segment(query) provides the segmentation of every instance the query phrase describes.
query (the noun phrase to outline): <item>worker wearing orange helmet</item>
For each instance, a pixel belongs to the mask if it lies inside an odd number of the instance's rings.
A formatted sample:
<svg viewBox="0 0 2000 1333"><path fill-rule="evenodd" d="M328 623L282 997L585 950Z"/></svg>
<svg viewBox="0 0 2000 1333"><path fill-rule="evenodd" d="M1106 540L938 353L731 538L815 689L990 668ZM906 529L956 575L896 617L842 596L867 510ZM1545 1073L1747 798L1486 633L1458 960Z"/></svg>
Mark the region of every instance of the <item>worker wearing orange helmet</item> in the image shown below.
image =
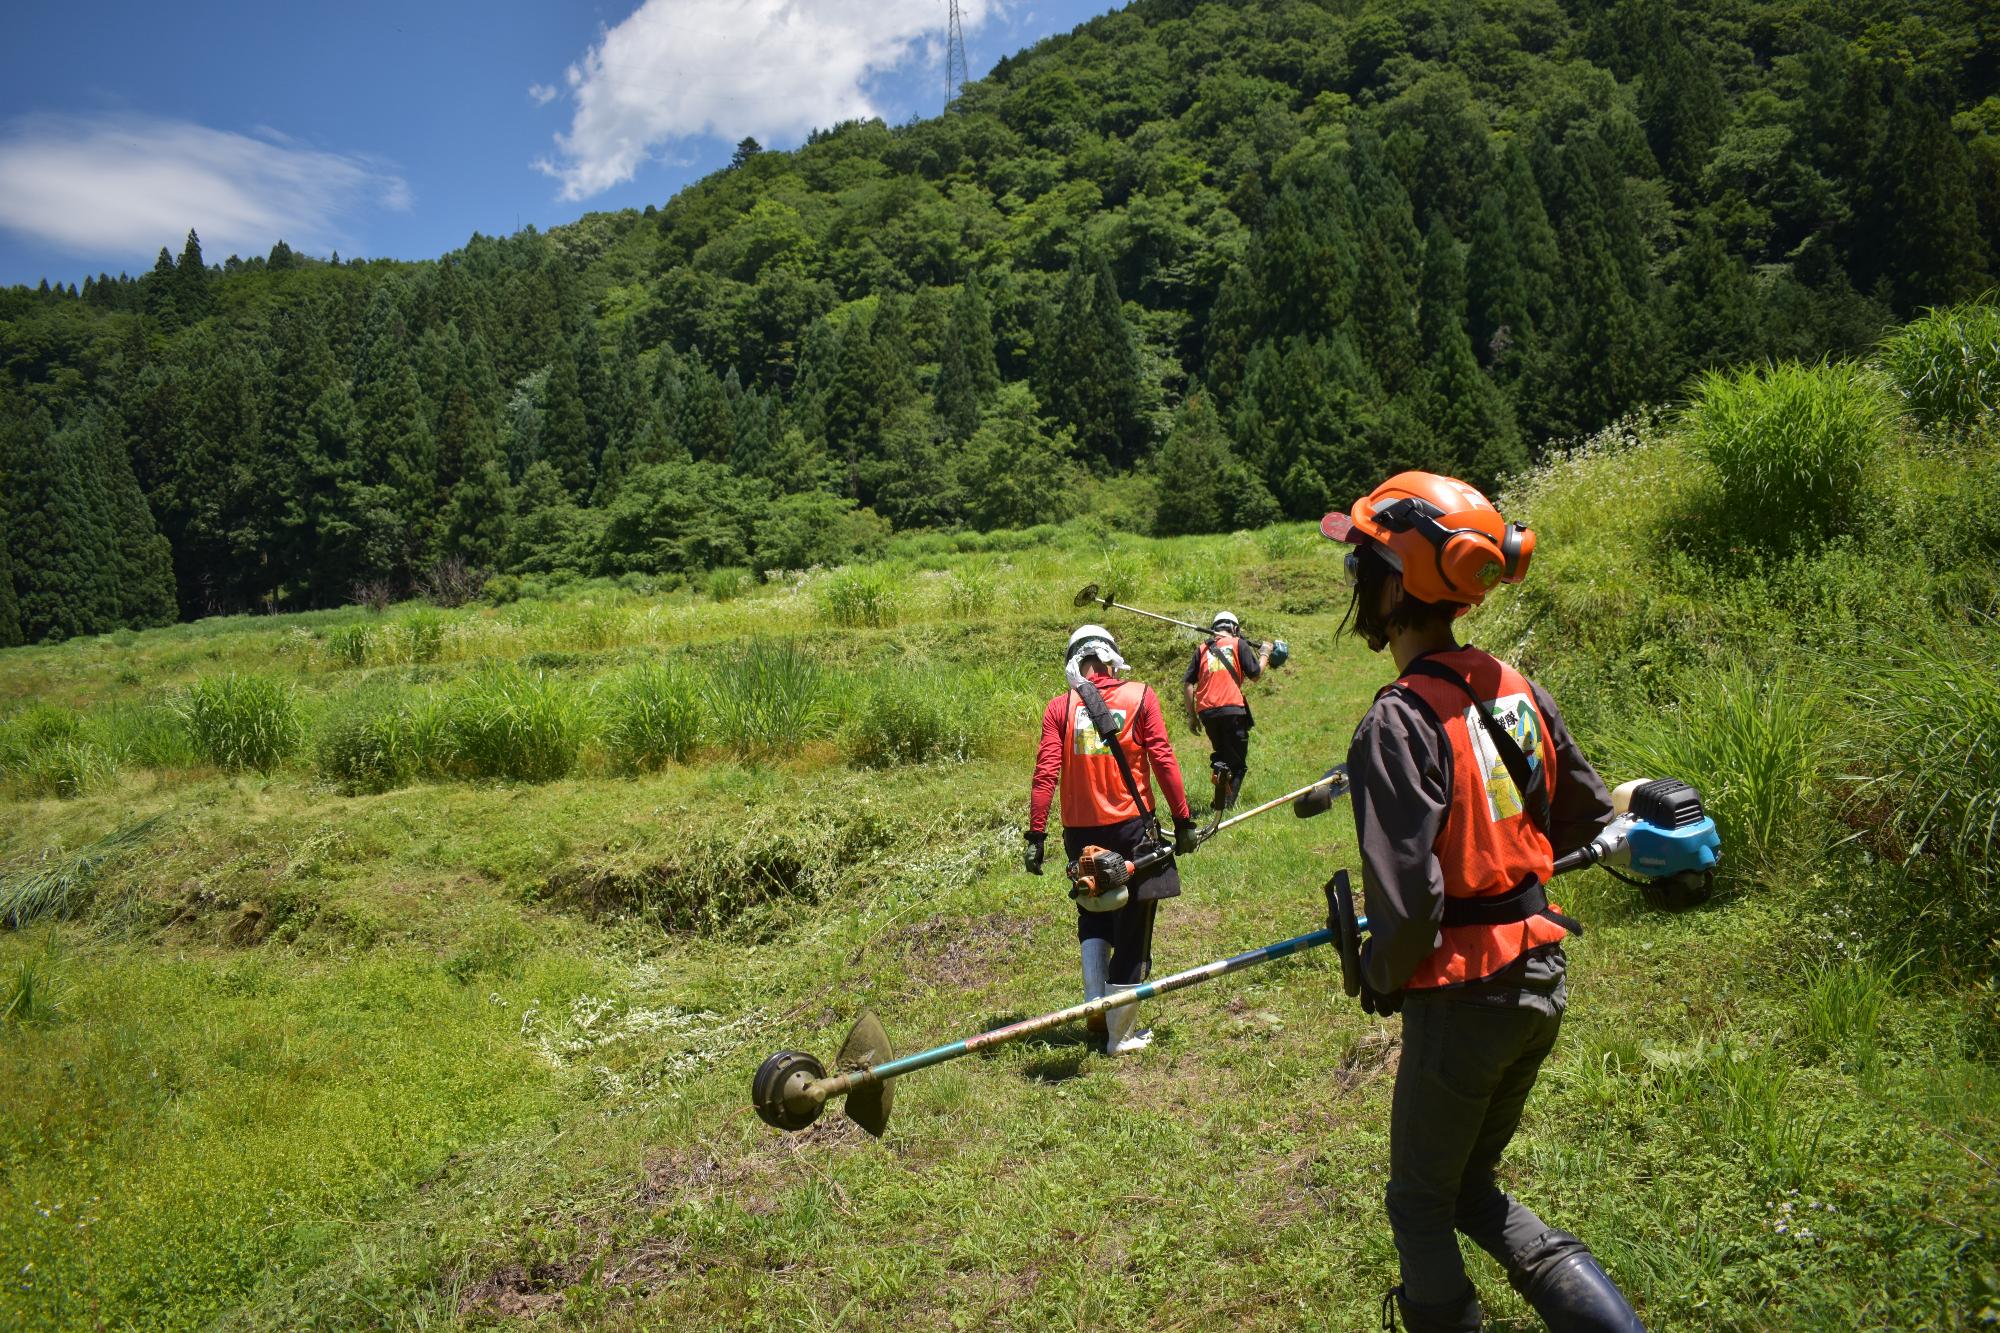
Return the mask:
<svg viewBox="0 0 2000 1333"><path fill-rule="evenodd" d="M1387 1208L1399 1254L1402 1283L1391 1292L1411 1333L1479 1329L1483 1316L1454 1234L1460 1230L1506 1266L1512 1284L1558 1332L1641 1329L1637 1316L1583 1242L1548 1225L1498 1187L1494 1172L1560 1028L1566 1002L1563 939L1581 928L1547 901L1555 857L1586 844L1613 815L1610 797L1543 689L1491 654L1457 642L1454 622L1499 584L1523 579L1535 547L1534 533L1505 519L1480 491L1454 478L1404 471L1322 524L1324 536L1346 544L1354 629L1376 651L1391 650L1399 676L1380 692L1353 736L1348 757L1370 936L1362 955L1362 1004L1370 1013L1403 1016L1403 1053L1393 1098Z"/></svg>

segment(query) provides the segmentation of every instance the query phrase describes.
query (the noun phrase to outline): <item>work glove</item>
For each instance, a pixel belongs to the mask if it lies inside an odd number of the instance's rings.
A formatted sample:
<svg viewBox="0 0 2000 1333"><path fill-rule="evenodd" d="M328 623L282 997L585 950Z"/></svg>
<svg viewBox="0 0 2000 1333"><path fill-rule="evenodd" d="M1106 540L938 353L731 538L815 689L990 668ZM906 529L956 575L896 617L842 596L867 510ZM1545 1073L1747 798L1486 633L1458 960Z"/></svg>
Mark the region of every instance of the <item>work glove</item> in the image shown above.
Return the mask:
<svg viewBox="0 0 2000 1333"><path fill-rule="evenodd" d="M1199 826L1194 819L1176 816L1174 824L1174 850L1177 855L1186 855L1195 852L1199 846L1198 833Z"/></svg>
<svg viewBox="0 0 2000 1333"><path fill-rule="evenodd" d="M1024 835L1024 868L1027 873L1038 876L1043 873L1046 833L1030 831Z"/></svg>
<svg viewBox="0 0 2000 1333"><path fill-rule="evenodd" d="M1295 816L1302 819L1311 818L1324 813L1331 807L1338 784L1336 780L1341 772L1341 766L1337 765L1324 774L1322 780L1292 802Z"/></svg>

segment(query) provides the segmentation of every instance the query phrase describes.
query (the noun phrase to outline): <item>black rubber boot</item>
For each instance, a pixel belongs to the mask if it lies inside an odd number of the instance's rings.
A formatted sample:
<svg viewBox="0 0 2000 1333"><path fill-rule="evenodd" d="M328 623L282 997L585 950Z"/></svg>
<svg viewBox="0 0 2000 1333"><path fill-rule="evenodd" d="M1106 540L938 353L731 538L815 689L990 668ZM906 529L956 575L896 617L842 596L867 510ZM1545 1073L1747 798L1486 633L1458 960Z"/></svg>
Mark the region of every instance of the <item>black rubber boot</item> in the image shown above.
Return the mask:
<svg viewBox="0 0 2000 1333"><path fill-rule="evenodd" d="M1535 1310L1552 1333L1645 1333L1638 1316L1583 1242L1564 1231L1547 1231L1519 1258L1509 1273L1510 1282Z"/></svg>
<svg viewBox="0 0 2000 1333"><path fill-rule="evenodd" d="M1234 803L1237 792L1237 779L1233 771L1224 763L1212 761L1211 772L1213 787L1212 811L1217 814L1225 813Z"/></svg>
<svg viewBox="0 0 2000 1333"><path fill-rule="evenodd" d="M1402 1285L1392 1289L1383 1297L1383 1330L1392 1330L1397 1327L1395 1315L1400 1313L1404 1333L1478 1333L1483 1327L1483 1317L1476 1290L1469 1282L1461 1298L1438 1303L1418 1304L1406 1299Z"/></svg>

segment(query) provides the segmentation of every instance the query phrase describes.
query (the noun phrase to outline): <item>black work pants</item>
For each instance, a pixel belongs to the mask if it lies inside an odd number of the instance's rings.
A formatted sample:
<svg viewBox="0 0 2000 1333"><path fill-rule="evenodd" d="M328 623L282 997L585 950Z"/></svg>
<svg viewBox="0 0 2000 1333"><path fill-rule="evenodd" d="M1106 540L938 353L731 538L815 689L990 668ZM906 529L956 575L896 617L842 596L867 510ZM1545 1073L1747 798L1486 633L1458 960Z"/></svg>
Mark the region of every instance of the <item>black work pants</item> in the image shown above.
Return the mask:
<svg viewBox="0 0 2000 1333"><path fill-rule="evenodd" d="M1498 1186L1494 1172L1520 1121L1525 1101L1559 1032L1566 997L1560 982L1550 994L1527 990L1435 989L1408 992L1403 1009L1403 1052L1393 1096L1390 1176L1385 1201L1399 1255L1406 1300L1421 1304L1452 1301L1469 1285L1455 1232L1462 1232L1510 1269L1548 1227Z"/></svg>
<svg viewBox="0 0 2000 1333"><path fill-rule="evenodd" d="M1212 710L1201 714L1200 719L1212 747L1212 762L1225 766L1234 777L1239 787L1247 771L1247 756L1251 719L1247 712L1239 710L1224 711Z"/></svg>

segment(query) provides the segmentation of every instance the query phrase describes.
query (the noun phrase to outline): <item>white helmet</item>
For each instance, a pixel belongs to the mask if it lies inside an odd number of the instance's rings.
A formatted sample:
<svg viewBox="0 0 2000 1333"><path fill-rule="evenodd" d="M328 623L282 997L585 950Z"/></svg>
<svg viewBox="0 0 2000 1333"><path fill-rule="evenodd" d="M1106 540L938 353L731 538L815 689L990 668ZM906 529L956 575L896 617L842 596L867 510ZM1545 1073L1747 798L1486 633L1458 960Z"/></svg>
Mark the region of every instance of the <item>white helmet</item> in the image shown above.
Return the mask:
<svg viewBox="0 0 2000 1333"><path fill-rule="evenodd" d="M1085 624L1076 629L1069 639L1065 654L1065 663L1072 661L1090 649L1100 647L1109 651L1099 654L1107 659L1119 657L1115 638L1108 629L1096 624Z"/></svg>
<svg viewBox="0 0 2000 1333"><path fill-rule="evenodd" d="M1219 610L1213 616L1211 626L1211 632L1221 632L1226 628L1232 632L1240 631L1240 622L1233 612L1226 610Z"/></svg>

